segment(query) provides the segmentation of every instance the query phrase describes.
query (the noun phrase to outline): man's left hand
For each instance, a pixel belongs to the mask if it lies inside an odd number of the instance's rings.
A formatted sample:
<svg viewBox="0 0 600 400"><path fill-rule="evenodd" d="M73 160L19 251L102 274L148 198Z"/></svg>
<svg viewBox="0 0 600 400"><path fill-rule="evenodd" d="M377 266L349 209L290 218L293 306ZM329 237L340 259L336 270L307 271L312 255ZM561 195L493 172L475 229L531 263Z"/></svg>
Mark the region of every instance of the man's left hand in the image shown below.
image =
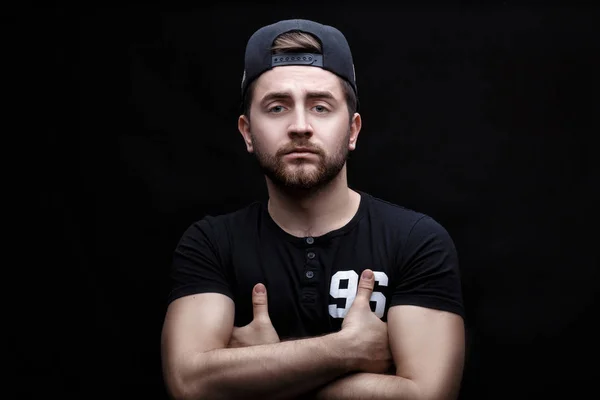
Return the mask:
<svg viewBox="0 0 600 400"><path fill-rule="evenodd" d="M253 346L257 345L279 343L280 339L270 319L268 311L268 304L266 288L262 283L257 283L253 289L252 295L253 311L253 321L248 325L241 327L234 327L228 347L231 348Z"/></svg>

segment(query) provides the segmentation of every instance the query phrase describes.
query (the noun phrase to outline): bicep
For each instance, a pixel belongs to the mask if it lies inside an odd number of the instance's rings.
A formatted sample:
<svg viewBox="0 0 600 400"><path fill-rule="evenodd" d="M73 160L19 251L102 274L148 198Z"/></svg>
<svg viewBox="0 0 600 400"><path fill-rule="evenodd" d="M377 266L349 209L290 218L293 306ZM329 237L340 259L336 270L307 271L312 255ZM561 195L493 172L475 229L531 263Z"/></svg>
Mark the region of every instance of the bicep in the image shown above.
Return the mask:
<svg viewBox="0 0 600 400"><path fill-rule="evenodd" d="M223 348L227 346L232 332L234 321L234 303L230 297L217 293L201 293L182 297L171 302L167 309L163 326L161 348L164 368L167 375L184 369L186 364L192 360L194 355L218 348Z"/></svg>
<svg viewBox="0 0 600 400"><path fill-rule="evenodd" d="M424 398L445 399L453 399L457 397L462 377L464 363L465 343L464 321L461 316L450 312L410 305L399 305L390 308L388 312L388 327L390 346L396 367L396 374L415 382Z"/></svg>

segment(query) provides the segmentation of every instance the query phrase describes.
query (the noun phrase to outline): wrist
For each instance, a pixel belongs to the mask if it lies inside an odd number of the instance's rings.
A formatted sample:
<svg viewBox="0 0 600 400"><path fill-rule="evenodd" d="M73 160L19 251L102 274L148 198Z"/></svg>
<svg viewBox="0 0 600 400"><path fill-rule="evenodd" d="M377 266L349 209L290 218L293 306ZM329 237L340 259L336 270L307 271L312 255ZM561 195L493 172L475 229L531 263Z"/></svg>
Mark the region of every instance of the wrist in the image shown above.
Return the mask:
<svg viewBox="0 0 600 400"><path fill-rule="evenodd" d="M326 336L328 340L325 344L327 349L333 352L334 356L338 358L339 364L343 369L343 373L347 373L355 371L359 369L360 362L360 358L357 351L355 338L345 330L342 330Z"/></svg>

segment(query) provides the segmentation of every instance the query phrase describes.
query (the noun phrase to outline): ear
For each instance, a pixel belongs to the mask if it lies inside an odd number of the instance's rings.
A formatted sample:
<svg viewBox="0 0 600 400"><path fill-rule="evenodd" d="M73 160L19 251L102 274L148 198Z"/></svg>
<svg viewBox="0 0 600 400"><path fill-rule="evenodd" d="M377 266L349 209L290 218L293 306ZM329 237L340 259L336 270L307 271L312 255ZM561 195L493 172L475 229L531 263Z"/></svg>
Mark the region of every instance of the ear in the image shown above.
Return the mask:
<svg viewBox="0 0 600 400"><path fill-rule="evenodd" d="M246 145L248 153L253 153L253 146L250 131L250 122L248 118L244 115L240 115L238 119L238 129L242 136Z"/></svg>
<svg viewBox="0 0 600 400"><path fill-rule="evenodd" d="M350 152L351 151L355 150L357 143L358 136L360 132L362 126L362 122L361 117L359 113L354 113L350 127L349 148Z"/></svg>

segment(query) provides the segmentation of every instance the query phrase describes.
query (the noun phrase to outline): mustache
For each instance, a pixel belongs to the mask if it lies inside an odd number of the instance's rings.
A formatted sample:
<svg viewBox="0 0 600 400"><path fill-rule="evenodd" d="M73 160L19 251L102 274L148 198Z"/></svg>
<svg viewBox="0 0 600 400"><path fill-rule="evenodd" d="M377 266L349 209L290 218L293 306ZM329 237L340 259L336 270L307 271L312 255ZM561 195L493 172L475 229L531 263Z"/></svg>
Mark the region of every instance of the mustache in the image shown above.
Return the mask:
<svg viewBox="0 0 600 400"><path fill-rule="evenodd" d="M309 142L295 142L287 145L283 147L277 151L277 156L281 156L297 151L310 152L314 153L318 155L323 155L322 149Z"/></svg>

